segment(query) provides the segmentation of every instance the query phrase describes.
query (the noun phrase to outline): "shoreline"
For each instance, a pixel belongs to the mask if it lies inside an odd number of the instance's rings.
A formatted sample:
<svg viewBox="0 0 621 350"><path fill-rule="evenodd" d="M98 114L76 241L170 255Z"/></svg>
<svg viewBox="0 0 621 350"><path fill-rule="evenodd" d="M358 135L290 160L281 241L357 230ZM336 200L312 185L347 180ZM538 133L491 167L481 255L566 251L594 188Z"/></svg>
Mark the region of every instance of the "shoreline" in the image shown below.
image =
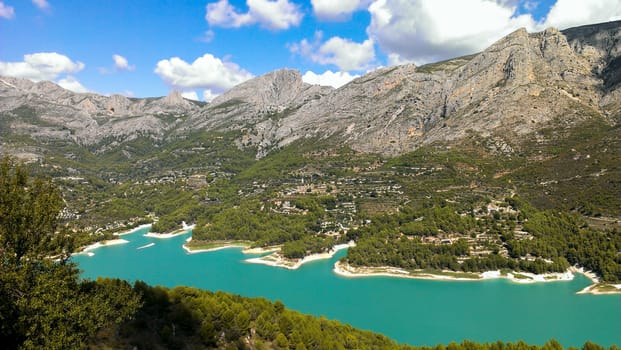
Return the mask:
<svg viewBox="0 0 621 350"><path fill-rule="evenodd" d="M496 271L492 271L486 272L486 275L475 278L471 277L467 277L464 272L464 277L460 277L449 275L433 274L435 273L421 271L417 273L412 273L406 270L398 268L386 266L378 267L355 267L337 261L334 266L333 272L338 275L349 278L378 277L389 277L415 279L450 281L480 281L495 278ZM500 275L499 270L497 275ZM451 273L455 274L452 270Z"/></svg>
<svg viewBox="0 0 621 350"><path fill-rule="evenodd" d="M378 276L404 278L446 281L482 281L499 278L504 278L514 283L524 284L531 283L541 283L570 281L574 278L576 273L582 274L591 280L592 284L575 293L578 294L621 294L621 284L602 284L600 280L593 272L584 270L583 268L571 267L564 273L551 273L538 275L524 272L511 272L503 275L499 270L493 271L486 271L478 274L477 278L469 277L459 277L459 273L451 271L441 271L447 273L447 275L437 274L420 271L420 273L414 273L401 269L387 266L381 267L354 267L337 261L334 266L333 272L338 275L349 278L356 278Z"/></svg>
<svg viewBox="0 0 621 350"><path fill-rule="evenodd" d="M587 271L582 268L578 268L574 266L569 269L574 273L578 273L582 274L591 280L592 284L584 288L575 294L589 294L600 295L621 294L621 284L610 284L602 283L600 279L596 274L591 271Z"/></svg>
<svg viewBox="0 0 621 350"><path fill-rule="evenodd" d="M180 229L167 233L161 233L149 232L144 234L143 236L148 237L162 239L166 239L171 238L188 233L189 231L194 229L195 228L195 224L191 225L186 225L184 221L183 223L183 227Z"/></svg>
<svg viewBox="0 0 621 350"><path fill-rule="evenodd" d="M89 256L93 256L94 254L92 251L102 247L117 245L129 243L130 242L124 239L113 239L111 240L107 240L91 244L83 248L80 252L72 254L72 255L85 254Z"/></svg>
<svg viewBox="0 0 621 350"><path fill-rule="evenodd" d="M212 252L225 249L236 248L246 248L249 246L242 243L237 244L233 243L229 244L225 244L221 246L216 246L212 248L202 248L194 249L190 247L189 247L185 244L182 245L182 247L186 252L188 254L195 254L199 253ZM191 241L191 239L190 239L185 242L187 242Z"/></svg>
<svg viewBox="0 0 621 350"><path fill-rule="evenodd" d="M275 252L280 251L281 248L278 246L270 246L272 247L268 247L262 248L264 247L252 248L248 248L243 250L242 253L245 254L258 254L271 253Z"/></svg>
<svg viewBox="0 0 621 350"><path fill-rule="evenodd" d="M113 233L114 236L122 236L134 233L142 229L151 227L153 225L150 223L146 224L143 224L126 231L118 232Z"/></svg>
<svg viewBox="0 0 621 350"><path fill-rule="evenodd" d="M250 263L267 265L267 266L284 268L294 270L299 268L306 263L319 260L330 259L340 250L356 245L352 242L345 244L334 245L328 252L308 255L301 259L296 259L294 260L286 258L281 255L276 251L271 254L262 257L246 259L245 262Z"/></svg>
<svg viewBox="0 0 621 350"><path fill-rule="evenodd" d="M214 243L212 247L206 248L201 248L200 246L197 248L190 247L186 244L192 241L192 237L188 237L182 247L186 252L188 254L192 254L210 252L226 249L235 248L243 248L244 255L247 250L253 250L248 248L251 244L250 242L242 241L223 241L218 243ZM259 247L254 249L260 249Z"/></svg>

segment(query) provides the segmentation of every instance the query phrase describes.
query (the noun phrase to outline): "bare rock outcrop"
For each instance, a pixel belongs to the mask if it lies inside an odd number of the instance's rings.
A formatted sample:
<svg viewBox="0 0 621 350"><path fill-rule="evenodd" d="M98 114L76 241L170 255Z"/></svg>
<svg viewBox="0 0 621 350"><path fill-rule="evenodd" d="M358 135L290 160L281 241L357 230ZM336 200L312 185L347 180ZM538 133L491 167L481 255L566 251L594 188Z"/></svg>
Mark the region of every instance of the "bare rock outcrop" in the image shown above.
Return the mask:
<svg viewBox="0 0 621 350"><path fill-rule="evenodd" d="M96 145L101 152L142 135L161 141L168 137L179 137L198 130L237 131L240 135L236 146L257 148L257 158L300 139L308 138L329 140L363 152L375 152L391 155L404 153L426 144L447 143L473 136L488 138L501 153L518 151L524 141L535 137L542 128L565 128L590 118L599 118L611 124L621 122L621 21L562 30L551 28L535 34L520 29L499 40L483 52L419 67L411 64L377 69L337 89L304 83L298 70L281 69L242 83L216 98L209 104L186 100L176 91L165 97L137 99L118 95L107 96L73 93L50 82L33 82L22 79L0 77L0 135L27 134L38 140L63 140L83 145Z"/></svg>

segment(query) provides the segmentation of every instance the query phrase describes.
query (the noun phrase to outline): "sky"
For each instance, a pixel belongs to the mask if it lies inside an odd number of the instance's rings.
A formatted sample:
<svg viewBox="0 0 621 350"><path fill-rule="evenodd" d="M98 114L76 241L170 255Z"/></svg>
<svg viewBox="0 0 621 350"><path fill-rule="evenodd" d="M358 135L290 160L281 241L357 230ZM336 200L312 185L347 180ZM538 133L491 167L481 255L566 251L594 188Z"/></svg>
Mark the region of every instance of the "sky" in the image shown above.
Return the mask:
<svg viewBox="0 0 621 350"><path fill-rule="evenodd" d="M71 91L144 97L163 96L176 89L188 98L207 101L244 81L280 68L299 69L305 82L338 87L361 75L380 67L406 63L424 64L481 51L500 38L522 27L533 33L549 27L564 28L621 19L621 0L293 0L0 0L0 75L26 78L34 81L51 80Z"/></svg>

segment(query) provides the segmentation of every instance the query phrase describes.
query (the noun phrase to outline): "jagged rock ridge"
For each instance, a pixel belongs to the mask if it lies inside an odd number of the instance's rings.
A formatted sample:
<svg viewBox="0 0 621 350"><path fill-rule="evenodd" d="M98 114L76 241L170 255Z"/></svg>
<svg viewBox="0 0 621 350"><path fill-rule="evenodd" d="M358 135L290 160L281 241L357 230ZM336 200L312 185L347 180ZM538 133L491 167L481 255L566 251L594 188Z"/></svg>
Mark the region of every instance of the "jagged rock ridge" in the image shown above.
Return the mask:
<svg viewBox="0 0 621 350"><path fill-rule="evenodd" d="M502 151L511 151L542 128L551 126L566 127L588 118L603 118L614 124L621 113L621 21L561 30L551 28L539 33L527 33L523 28L503 38L481 53L419 67L407 65L378 69L338 89L306 84L298 71L282 69L253 79L237 86L207 104L192 103L175 93L160 99L131 99L117 95L108 97L91 94L75 94L48 82L33 83L25 80L4 77L0 79L0 124L6 129L3 133L28 134L36 138L66 139L81 144L98 144L112 138L116 142L107 144L104 149L142 135L154 138L179 137L197 130L238 130L242 132L237 147L257 147L259 156L302 138L331 139L363 152L377 152L393 155L413 150L421 145L437 142L449 143L474 134L494 140ZM23 117L25 110L32 115Z"/></svg>

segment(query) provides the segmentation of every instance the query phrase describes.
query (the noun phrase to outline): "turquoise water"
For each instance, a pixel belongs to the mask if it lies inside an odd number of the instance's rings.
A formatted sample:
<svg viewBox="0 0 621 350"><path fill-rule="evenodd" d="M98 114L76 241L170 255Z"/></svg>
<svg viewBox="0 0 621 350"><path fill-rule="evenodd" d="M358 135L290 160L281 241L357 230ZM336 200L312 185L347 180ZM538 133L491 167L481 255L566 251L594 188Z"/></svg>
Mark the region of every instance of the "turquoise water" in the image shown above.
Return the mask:
<svg viewBox="0 0 621 350"><path fill-rule="evenodd" d="M415 345L432 345L467 339L483 342L524 340L530 343L541 344L553 337L566 346L581 346L587 339L607 347L613 344L621 345L621 295L576 295L575 293L590 284L588 279L579 274L572 282L543 283L522 285L500 279L481 282L453 282L405 279L385 277L347 278L333 274L333 264L346 253L342 250L332 259L312 262L304 265L296 271L242 262L251 256L242 254L238 248L188 255L181 246L190 234L167 239L144 238L145 229L122 237L130 242L126 244L100 248L94 251L94 256L79 255L74 257L85 277L94 279L99 276L116 277L132 281L141 280L154 285L174 286L181 285L193 286L214 291L220 290L251 297L263 297L284 302L288 307L303 312L339 320L357 327L382 333L400 342ZM150 243L156 244L140 250L135 249Z"/></svg>

